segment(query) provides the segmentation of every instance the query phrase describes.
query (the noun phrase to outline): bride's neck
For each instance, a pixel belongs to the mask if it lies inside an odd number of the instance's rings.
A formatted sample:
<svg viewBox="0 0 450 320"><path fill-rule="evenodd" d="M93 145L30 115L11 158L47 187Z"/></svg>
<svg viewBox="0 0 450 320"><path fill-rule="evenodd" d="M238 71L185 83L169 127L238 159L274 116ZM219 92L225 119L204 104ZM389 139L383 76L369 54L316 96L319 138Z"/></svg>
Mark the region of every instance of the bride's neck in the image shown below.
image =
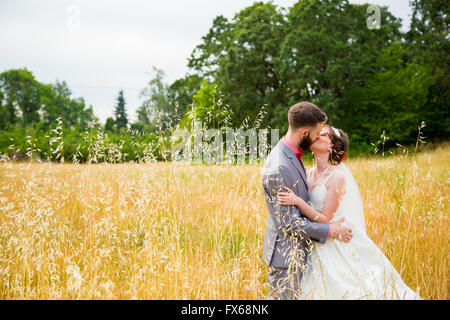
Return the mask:
<svg viewBox="0 0 450 320"><path fill-rule="evenodd" d="M331 166L328 160L329 158L329 154L327 153L323 153L321 154L315 154L315 160L316 172L319 173L323 172L324 171Z"/></svg>

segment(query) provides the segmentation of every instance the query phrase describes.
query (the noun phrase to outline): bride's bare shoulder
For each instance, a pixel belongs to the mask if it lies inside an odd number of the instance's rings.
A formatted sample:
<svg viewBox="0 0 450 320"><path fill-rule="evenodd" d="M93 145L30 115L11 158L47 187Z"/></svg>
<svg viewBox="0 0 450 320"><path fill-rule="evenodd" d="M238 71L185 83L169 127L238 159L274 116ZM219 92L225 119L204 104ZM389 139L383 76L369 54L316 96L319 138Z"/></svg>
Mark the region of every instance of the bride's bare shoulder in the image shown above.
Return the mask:
<svg viewBox="0 0 450 320"><path fill-rule="evenodd" d="M328 183L331 183L337 185L341 185L345 184L345 176L344 171L339 168L336 168L330 175L328 181Z"/></svg>

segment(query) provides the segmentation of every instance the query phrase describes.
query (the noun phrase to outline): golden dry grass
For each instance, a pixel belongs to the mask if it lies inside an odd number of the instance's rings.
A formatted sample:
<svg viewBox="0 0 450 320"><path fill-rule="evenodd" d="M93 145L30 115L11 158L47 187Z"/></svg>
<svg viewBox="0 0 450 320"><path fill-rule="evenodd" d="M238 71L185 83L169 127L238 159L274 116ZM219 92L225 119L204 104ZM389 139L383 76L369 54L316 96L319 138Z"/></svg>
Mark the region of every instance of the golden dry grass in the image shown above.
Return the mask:
<svg viewBox="0 0 450 320"><path fill-rule="evenodd" d="M267 213L261 185L261 166L257 165L193 165L178 163L75 165L12 163L0 164L0 299L265 299L267 295L267 267L260 257ZM345 159L359 185L363 199L368 234L389 258L408 285L426 299L448 299L448 267L449 241L448 204L450 147L446 145L429 152L406 158L397 156L384 159Z"/></svg>

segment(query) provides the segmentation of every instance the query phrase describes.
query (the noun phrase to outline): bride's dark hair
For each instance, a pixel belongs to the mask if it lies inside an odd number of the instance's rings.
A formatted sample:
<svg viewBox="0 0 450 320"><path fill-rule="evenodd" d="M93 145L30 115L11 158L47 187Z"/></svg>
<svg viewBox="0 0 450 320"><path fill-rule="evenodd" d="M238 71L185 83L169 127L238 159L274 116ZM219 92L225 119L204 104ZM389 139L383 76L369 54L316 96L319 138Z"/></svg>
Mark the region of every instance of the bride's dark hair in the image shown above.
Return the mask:
<svg viewBox="0 0 450 320"><path fill-rule="evenodd" d="M334 128L339 132L340 136L338 136L330 125L326 125L329 129L330 134L329 135L333 146L331 152L329 156L329 162L334 165L336 165L340 163L343 159L343 158L347 151L349 146L349 142L348 137L345 132L341 129Z"/></svg>

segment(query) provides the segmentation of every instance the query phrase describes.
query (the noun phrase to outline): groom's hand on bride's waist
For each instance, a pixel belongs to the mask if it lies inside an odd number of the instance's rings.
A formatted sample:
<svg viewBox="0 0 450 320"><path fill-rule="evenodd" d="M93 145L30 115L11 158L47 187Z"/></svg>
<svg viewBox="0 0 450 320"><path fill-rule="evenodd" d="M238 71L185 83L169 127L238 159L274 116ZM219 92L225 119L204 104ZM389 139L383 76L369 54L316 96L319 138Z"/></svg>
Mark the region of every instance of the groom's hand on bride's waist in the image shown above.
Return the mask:
<svg viewBox="0 0 450 320"><path fill-rule="evenodd" d="M330 224L330 228L329 237L337 239L341 241L348 242L352 239L353 235L351 229L347 227L342 225L342 223L345 219L344 217L335 222Z"/></svg>

